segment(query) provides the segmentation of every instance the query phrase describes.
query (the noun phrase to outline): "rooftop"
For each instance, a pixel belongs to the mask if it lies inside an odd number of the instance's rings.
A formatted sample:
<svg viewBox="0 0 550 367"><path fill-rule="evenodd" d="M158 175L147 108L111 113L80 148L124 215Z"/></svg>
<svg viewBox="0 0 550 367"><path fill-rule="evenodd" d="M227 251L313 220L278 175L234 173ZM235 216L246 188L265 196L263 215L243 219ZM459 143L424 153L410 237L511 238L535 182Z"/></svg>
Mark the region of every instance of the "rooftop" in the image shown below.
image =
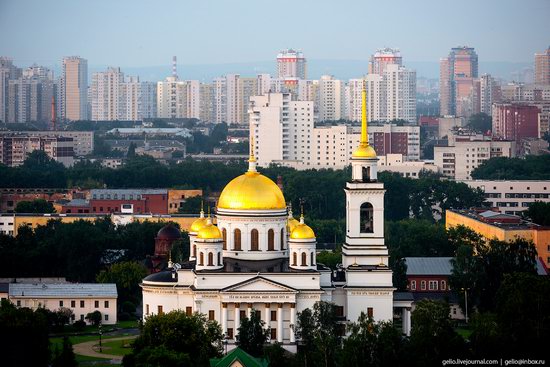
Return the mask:
<svg viewBox="0 0 550 367"><path fill-rule="evenodd" d="M45 298L68 297L117 297L118 293L117 292L116 284L104 283L106 284L86 283L73 283L55 284L37 283L31 284L11 283L9 286L9 297L41 297Z"/></svg>
<svg viewBox="0 0 550 367"><path fill-rule="evenodd" d="M451 264L452 257L406 257L405 259L407 266L407 270L406 275L451 275L452 269L452 262Z"/></svg>
<svg viewBox="0 0 550 367"><path fill-rule="evenodd" d="M550 230L550 228L546 227L524 220L520 217L515 215L505 214L484 208L478 209L473 208L465 210L448 209L448 211L459 214L486 224L489 225L506 230L526 230L530 229L539 230Z"/></svg>

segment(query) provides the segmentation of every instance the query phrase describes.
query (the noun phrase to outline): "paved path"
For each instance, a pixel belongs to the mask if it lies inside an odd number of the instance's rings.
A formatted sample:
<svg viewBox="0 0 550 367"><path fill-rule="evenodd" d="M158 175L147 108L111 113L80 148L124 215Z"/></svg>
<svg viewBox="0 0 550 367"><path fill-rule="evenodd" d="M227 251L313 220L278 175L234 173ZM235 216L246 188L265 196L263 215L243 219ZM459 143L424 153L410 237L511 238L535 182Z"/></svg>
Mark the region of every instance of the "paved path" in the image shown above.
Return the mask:
<svg viewBox="0 0 550 367"><path fill-rule="evenodd" d="M102 353L96 352L93 347L98 344L98 340L90 341L73 345L73 349L75 354L92 357L110 359L118 362L122 361L123 356L117 355L113 355ZM104 342L108 342L122 340L135 339L139 335L132 335L128 336L116 338L105 339Z"/></svg>

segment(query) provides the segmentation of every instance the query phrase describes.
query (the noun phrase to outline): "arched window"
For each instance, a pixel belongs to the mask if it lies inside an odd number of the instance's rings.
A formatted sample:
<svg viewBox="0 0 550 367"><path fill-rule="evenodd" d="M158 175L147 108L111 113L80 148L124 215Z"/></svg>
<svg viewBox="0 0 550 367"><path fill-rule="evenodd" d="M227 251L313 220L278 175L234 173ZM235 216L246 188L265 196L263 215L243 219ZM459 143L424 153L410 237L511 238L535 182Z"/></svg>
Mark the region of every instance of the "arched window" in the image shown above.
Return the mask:
<svg viewBox="0 0 550 367"><path fill-rule="evenodd" d="M315 256L313 250L310 254L310 264L312 267L315 263Z"/></svg>
<svg viewBox="0 0 550 367"><path fill-rule="evenodd" d="M361 205L360 212L360 232L363 233L373 233L374 228L373 224L373 207L371 203L366 202Z"/></svg>
<svg viewBox="0 0 550 367"><path fill-rule="evenodd" d="M208 254L208 266L212 266L214 265L213 262L213 254L214 253L210 252Z"/></svg>
<svg viewBox="0 0 550 367"><path fill-rule="evenodd" d="M273 229L269 229L268 232L268 251L273 251L275 250L274 237L274 231Z"/></svg>
<svg viewBox="0 0 550 367"><path fill-rule="evenodd" d="M370 176L370 167L362 167L362 181L365 182L369 182L371 181Z"/></svg>
<svg viewBox="0 0 550 367"><path fill-rule="evenodd" d="M223 242L223 250L227 250L227 231L224 227L222 230Z"/></svg>
<svg viewBox="0 0 550 367"><path fill-rule="evenodd" d="M259 249L259 235L258 230L254 229L251 232L251 251L258 251Z"/></svg>
<svg viewBox="0 0 550 367"><path fill-rule="evenodd" d="M202 252L200 252L199 265L202 265L200 266L204 265L204 253Z"/></svg>
<svg viewBox="0 0 550 367"><path fill-rule="evenodd" d="M197 254L196 256L196 245L193 245L193 255L192 256L196 258Z"/></svg>
<svg viewBox="0 0 550 367"><path fill-rule="evenodd" d="M217 254L217 263L218 265L222 265L221 262L221 254L219 251Z"/></svg>
<svg viewBox="0 0 550 367"><path fill-rule="evenodd" d="M240 229L235 229L234 232L234 250L236 251L240 251L241 249L241 233Z"/></svg>
<svg viewBox="0 0 550 367"><path fill-rule="evenodd" d="M307 256L305 252L302 252L301 257L301 266L306 266L307 264Z"/></svg>
<svg viewBox="0 0 550 367"><path fill-rule="evenodd" d="M297 265L297 253L295 252L293 252L293 258L292 265L295 266Z"/></svg>
<svg viewBox="0 0 550 367"><path fill-rule="evenodd" d="M284 229L281 229L280 236L280 249L283 250L285 249L284 242Z"/></svg>

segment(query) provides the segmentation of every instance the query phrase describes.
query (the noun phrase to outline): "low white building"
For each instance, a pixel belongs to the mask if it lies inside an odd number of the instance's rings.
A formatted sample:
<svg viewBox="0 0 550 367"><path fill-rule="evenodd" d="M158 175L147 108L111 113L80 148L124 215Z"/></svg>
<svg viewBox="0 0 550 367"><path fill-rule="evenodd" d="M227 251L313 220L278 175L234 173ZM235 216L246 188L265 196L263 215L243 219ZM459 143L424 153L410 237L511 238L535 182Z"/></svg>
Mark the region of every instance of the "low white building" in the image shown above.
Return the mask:
<svg viewBox="0 0 550 367"><path fill-rule="evenodd" d="M432 161L405 161L402 154L386 154L388 155L378 157L378 170L398 173L403 177L414 178L419 178L420 173L423 171L437 173L438 169Z"/></svg>
<svg viewBox="0 0 550 367"><path fill-rule="evenodd" d="M461 180L471 188L481 188L485 193L485 198L490 206L498 208L501 213L520 215L524 211L528 209L529 205L537 201L550 203L550 181L536 180Z"/></svg>
<svg viewBox="0 0 550 367"><path fill-rule="evenodd" d="M117 321L117 300L118 296L116 284L74 283L9 283L9 300L18 307L27 307L34 310L40 307L46 308L51 311L56 311L62 308L70 309L73 313L72 321L79 320L85 321L86 314L98 311L102 314L102 324L115 324Z"/></svg>

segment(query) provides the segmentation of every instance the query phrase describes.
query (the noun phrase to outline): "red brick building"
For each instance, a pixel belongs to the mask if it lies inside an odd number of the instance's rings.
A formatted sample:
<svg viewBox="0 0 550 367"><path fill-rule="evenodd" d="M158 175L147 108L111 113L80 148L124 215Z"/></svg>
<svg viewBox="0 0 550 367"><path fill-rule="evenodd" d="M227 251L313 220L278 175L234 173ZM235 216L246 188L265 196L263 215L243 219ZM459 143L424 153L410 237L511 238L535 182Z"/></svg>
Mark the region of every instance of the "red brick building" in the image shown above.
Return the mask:
<svg viewBox="0 0 550 367"><path fill-rule="evenodd" d="M498 103L493 105L492 116L493 120L492 127L493 135L497 138L519 142L521 139L530 137L539 138L539 116L540 110L537 106L517 103Z"/></svg>
<svg viewBox="0 0 550 367"><path fill-rule="evenodd" d="M168 214L168 189L94 189L90 191L90 196L89 200L92 213L100 214L104 214L116 212L127 213L145 213Z"/></svg>

